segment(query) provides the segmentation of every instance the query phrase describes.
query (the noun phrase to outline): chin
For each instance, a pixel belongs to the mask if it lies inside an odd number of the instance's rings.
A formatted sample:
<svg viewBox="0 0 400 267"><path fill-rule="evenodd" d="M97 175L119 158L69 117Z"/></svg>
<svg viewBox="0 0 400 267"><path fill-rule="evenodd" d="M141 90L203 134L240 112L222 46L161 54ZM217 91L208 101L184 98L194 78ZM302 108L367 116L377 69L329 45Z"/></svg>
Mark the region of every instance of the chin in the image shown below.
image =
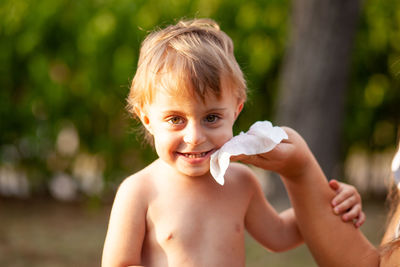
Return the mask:
<svg viewBox="0 0 400 267"><path fill-rule="evenodd" d="M189 169L185 168L180 170L181 173L187 176L194 177L199 177L207 175L211 174L210 173L209 168L205 168L199 169L201 168L195 169L197 168L193 169L194 168Z"/></svg>

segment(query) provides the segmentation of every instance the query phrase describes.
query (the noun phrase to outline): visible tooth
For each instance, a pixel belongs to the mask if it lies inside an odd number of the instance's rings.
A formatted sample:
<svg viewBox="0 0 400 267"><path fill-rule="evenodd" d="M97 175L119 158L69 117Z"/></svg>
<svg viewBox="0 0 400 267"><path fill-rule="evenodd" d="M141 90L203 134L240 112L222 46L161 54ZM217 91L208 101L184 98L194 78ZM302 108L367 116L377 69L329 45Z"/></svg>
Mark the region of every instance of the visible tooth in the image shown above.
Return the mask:
<svg viewBox="0 0 400 267"><path fill-rule="evenodd" d="M191 158L197 158L204 157L206 154L206 152L201 152L203 153L195 154L185 154L186 157Z"/></svg>

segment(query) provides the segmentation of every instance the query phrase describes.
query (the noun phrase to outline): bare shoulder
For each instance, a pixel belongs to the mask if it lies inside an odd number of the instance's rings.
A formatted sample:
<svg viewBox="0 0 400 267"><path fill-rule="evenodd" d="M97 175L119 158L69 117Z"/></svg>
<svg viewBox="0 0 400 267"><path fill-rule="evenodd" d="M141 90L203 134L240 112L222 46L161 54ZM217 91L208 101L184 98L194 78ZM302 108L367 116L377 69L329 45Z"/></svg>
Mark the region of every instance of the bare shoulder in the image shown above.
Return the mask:
<svg viewBox="0 0 400 267"><path fill-rule="evenodd" d="M390 267L399 266L400 258L400 248L398 247L399 248L394 248L393 251L386 253L381 257L380 266L383 267Z"/></svg>
<svg viewBox="0 0 400 267"><path fill-rule="evenodd" d="M137 190L144 190L149 187L149 182L150 184L152 179L152 175L151 170L150 172L148 168L145 168L140 171L129 176L123 180L119 187L118 191L129 191L131 192Z"/></svg>
<svg viewBox="0 0 400 267"><path fill-rule="evenodd" d="M259 186L256 176L253 170L249 167L248 166L241 163L233 162L234 163L230 163L229 167L226 173L226 175L228 182L234 183L244 188L253 189L253 191L255 187Z"/></svg>
<svg viewBox="0 0 400 267"><path fill-rule="evenodd" d="M152 182L154 177L152 169L152 163L148 167L126 178L120 185L116 194L110 216L109 225L103 251L103 266L117 266L116 262L121 264L117 265L121 267L123 262L125 267L129 263L135 265L140 263L142 246L146 230L146 216L150 200L153 190Z"/></svg>
<svg viewBox="0 0 400 267"><path fill-rule="evenodd" d="M137 202L146 202L151 195L154 190L154 176L153 167L151 163L149 166L134 174L124 179L120 185L117 192L116 199L119 199L125 201L133 200Z"/></svg>

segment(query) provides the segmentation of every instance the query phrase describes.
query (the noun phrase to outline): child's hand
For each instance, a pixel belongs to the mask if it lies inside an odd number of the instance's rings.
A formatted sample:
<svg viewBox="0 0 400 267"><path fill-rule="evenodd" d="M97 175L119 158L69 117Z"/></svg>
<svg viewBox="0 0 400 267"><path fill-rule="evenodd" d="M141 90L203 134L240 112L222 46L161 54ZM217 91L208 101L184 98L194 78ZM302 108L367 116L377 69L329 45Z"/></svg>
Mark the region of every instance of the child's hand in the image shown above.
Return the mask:
<svg viewBox="0 0 400 267"><path fill-rule="evenodd" d="M361 226L365 221L366 217L362 209L361 197L355 187L344 183L339 182L336 180L332 180L328 182L330 186L336 193L336 195L331 202L333 209L335 214L341 215L342 220L346 222L349 221L353 221L355 227L357 228Z"/></svg>

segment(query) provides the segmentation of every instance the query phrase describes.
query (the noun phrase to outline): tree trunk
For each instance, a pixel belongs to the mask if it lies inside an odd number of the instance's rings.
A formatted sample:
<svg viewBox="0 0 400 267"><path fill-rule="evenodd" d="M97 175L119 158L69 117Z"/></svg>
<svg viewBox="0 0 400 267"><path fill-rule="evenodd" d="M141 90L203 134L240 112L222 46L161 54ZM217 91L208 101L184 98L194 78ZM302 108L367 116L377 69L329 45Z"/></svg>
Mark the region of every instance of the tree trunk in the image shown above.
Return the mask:
<svg viewBox="0 0 400 267"><path fill-rule="evenodd" d="M345 104L346 89L348 85L349 67L351 59L351 50L356 29L360 5L359 0L292 0L292 22L290 39L280 78L280 92L277 110L277 123L281 125L287 125L297 130L306 140L328 177L332 178L332 175L338 175L337 168L339 162L341 143L342 126Z"/></svg>

